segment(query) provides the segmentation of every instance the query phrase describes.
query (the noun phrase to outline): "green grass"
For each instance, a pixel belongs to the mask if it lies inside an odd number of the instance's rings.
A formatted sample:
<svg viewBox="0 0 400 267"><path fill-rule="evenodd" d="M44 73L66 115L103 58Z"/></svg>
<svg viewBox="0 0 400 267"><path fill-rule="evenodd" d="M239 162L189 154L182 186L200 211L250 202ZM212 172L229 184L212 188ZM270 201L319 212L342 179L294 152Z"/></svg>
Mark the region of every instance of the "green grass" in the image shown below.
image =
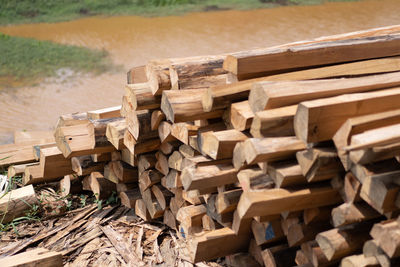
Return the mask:
<svg viewBox="0 0 400 267"><path fill-rule="evenodd" d="M50 0L0 0L0 25L11 24L41 22L53 22L70 20L93 15L132 15L155 16L178 15L188 12L197 11L228 9L245 9L266 8L280 5L301 4L319 4L325 2L339 0ZM350 0L341 0L345 2Z"/></svg>
<svg viewBox="0 0 400 267"><path fill-rule="evenodd" d="M63 68L67 68L77 72L88 72L101 73L112 68L111 62L105 51L98 51L76 46L62 45L47 41L41 41L28 38L14 37L6 35L0 33L0 53L1 57L0 64L0 81L11 77L11 81L29 81L29 83L36 82L42 78L55 75L57 70Z"/></svg>

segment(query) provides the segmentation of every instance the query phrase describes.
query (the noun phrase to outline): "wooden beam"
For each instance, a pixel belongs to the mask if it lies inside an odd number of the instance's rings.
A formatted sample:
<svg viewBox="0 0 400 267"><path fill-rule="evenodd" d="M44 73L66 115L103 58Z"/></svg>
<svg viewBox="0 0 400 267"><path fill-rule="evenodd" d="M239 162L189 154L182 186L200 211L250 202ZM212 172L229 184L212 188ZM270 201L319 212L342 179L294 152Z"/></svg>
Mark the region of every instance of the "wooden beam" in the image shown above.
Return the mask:
<svg viewBox="0 0 400 267"><path fill-rule="evenodd" d="M250 51L240 52L227 56L224 62L224 69L239 76L244 75L256 77L272 71L283 71L292 69L346 62L399 55L400 51L399 47L400 37L397 33L386 35L362 38L348 39L313 43L287 47L264 49Z"/></svg>
<svg viewBox="0 0 400 267"><path fill-rule="evenodd" d="M6 223L10 222L17 217L24 216L25 212L31 209L33 205L38 203L34 189L32 185L28 185L21 188L12 190L0 198L0 213L1 223Z"/></svg>
<svg viewBox="0 0 400 267"><path fill-rule="evenodd" d="M239 142L246 140L247 136L241 132L235 129L230 130L220 131L215 132L211 131L200 134L201 141L199 142L201 145L200 150L215 160L219 159L223 159L232 158L233 154L234 146Z"/></svg>
<svg viewBox="0 0 400 267"><path fill-rule="evenodd" d="M301 140L308 142L316 142L330 140L341 126L348 118L392 110L399 108L397 104L400 99L400 88L381 90L382 91L364 93L352 94L303 102L298 105L298 109L295 116L294 125L296 136Z"/></svg>
<svg viewBox="0 0 400 267"><path fill-rule="evenodd" d="M102 109L90 111L87 112L88 119L93 120L106 119L110 118L121 117L121 112L120 114L121 106L116 106L114 107L104 108Z"/></svg>
<svg viewBox="0 0 400 267"><path fill-rule="evenodd" d="M249 95L249 103L254 113L259 111L293 105L306 101L323 98L331 97L344 94L359 93L398 86L400 86L399 72L392 73L363 77L335 79L326 79L306 81L289 81L270 83L272 82L265 82L255 83L252 88Z"/></svg>
<svg viewBox="0 0 400 267"><path fill-rule="evenodd" d="M158 109L160 106L161 101L161 97L159 96L154 96L148 83L140 83L136 84L127 84L125 87L125 95L127 96L128 100L131 104L133 110L147 110Z"/></svg>
<svg viewBox="0 0 400 267"><path fill-rule="evenodd" d="M186 191L197 189L202 189L214 187L233 183L237 182L237 176L236 178L237 171L232 165L226 164L220 165L215 165L196 167L191 167L185 168L182 172L180 177L183 185Z"/></svg>
<svg viewBox="0 0 400 267"><path fill-rule="evenodd" d="M203 107L201 101L203 95L207 89L191 89L187 90L182 90L184 91L174 90L164 91L162 96L161 105L161 109L164 113L167 119L172 122L183 122L196 120L203 119L220 118L223 113L223 110L220 110L208 112L203 112Z"/></svg>
<svg viewBox="0 0 400 267"><path fill-rule="evenodd" d="M304 143L295 137L278 137L274 138L250 138L244 141L244 145L243 152L245 154L246 162L250 165L259 162L270 162L292 158L297 151L304 150L306 147Z"/></svg>
<svg viewBox="0 0 400 267"><path fill-rule="evenodd" d="M297 105L284 107L262 111L255 113L251 127L250 132L253 137L259 138L263 137L286 136L294 136L295 134L293 125L294 119L297 109Z"/></svg>

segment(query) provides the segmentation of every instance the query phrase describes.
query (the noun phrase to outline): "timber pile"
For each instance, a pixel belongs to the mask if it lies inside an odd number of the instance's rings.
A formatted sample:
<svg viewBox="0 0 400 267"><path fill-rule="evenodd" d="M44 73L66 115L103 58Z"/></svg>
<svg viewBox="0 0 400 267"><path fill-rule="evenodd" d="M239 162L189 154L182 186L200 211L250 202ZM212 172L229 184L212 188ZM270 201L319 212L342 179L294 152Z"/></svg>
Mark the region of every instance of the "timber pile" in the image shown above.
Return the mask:
<svg viewBox="0 0 400 267"><path fill-rule="evenodd" d="M22 145L18 155L4 164L26 164L10 166L9 173L23 173L23 182L27 185L59 180L64 194L91 190L98 199L106 199L116 190L123 204L145 220L161 220L186 240L191 262L201 262L225 256L228 264L254 266L336 266L395 266L400 257L400 198L400 25L328 37L269 48L216 56L150 61L147 65L130 70L121 106L97 111L63 115L57 123L54 142L37 141L34 147L35 154L30 158L25 153L28 145Z"/></svg>

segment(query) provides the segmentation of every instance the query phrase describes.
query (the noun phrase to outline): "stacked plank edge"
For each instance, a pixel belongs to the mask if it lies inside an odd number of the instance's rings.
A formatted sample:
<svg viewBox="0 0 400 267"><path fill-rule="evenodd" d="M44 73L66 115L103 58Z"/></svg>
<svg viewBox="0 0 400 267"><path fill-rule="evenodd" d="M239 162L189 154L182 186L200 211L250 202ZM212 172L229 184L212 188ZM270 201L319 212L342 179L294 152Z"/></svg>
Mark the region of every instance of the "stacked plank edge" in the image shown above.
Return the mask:
<svg viewBox="0 0 400 267"><path fill-rule="evenodd" d="M187 242L187 250L192 262L206 261L226 256L226 262L234 266L308 266L398 266L400 258L400 25L327 37L268 48L222 55L148 61L147 65L130 69L121 106L86 112L63 115L58 121L54 135L44 134L27 138L15 137L15 144L0 146L1 166L9 166L9 175L22 174L25 186L48 182L58 182L64 195L90 190L100 201L117 192L123 205L134 210L137 215L146 221L161 220Z"/></svg>

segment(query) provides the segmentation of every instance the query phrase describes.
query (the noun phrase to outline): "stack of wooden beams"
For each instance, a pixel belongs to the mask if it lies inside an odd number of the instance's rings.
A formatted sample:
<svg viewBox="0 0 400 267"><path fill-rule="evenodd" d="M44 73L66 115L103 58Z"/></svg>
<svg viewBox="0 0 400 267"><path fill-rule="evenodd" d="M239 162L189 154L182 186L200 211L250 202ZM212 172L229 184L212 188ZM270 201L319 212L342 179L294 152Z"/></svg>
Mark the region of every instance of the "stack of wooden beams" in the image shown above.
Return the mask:
<svg viewBox="0 0 400 267"><path fill-rule="evenodd" d="M216 56L150 61L147 65L130 69L121 107L61 116L55 130L55 143L35 146L38 164L25 167L24 184L53 181L64 177L60 185L65 194L90 190L100 199L105 199L117 190L123 205L135 209L136 214L145 220L160 219L186 239L191 260L197 262L225 256L231 265L238 266L245 261L248 266L334 266L340 263L344 266L390 266L400 258L400 224L396 219L400 210L400 103L400 25L328 37L269 48Z"/></svg>

